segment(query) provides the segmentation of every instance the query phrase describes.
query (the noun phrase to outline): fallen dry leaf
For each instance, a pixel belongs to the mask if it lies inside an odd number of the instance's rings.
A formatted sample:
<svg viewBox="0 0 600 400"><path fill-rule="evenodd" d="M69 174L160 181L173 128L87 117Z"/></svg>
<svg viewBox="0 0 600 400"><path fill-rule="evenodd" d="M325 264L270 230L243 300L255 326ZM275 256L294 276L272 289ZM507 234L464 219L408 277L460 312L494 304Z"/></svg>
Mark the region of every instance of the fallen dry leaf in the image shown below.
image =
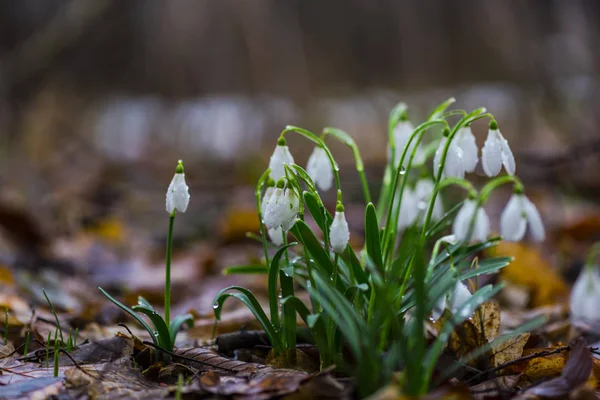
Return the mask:
<svg viewBox="0 0 600 400"><path fill-rule="evenodd" d="M563 296L568 295L568 289L566 284L544 258L538 249L519 243L502 242L497 246L487 251L492 256L507 256L514 257L514 261L500 271L500 277L508 282L528 288L531 296L530 307L538 307L546 305L555 304Z"/></svg>

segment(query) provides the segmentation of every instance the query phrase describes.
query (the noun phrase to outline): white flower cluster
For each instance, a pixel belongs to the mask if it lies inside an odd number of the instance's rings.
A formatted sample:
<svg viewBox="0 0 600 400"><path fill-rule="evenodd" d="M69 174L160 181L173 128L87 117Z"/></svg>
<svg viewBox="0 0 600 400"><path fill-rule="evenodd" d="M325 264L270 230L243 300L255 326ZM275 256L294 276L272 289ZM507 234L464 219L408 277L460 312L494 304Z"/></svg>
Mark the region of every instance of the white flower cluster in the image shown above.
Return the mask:
<svg viewBox="0 0 600 400"><path fill-rule="evenodd" d="M433 194L435 184L430 178L423 178L418 181L413 189L406 187L403 193L398 222L398 230L401 231L414 224L421 227L425 222L426 214L429 203ZM444 214L443 202L439 195L435 199L431 220L436 221L442 218Z"/></svg>
<svg viewBox="0 0 600 400"><path fill-rule="evenodd" d="M454 314L473 296L466 285L459 280L457 280L453 290L446 296L440 298L434 307L432 313L432 317L435 321L439 319L446 308L450 310ZM468 318L471 315L463 315L462 317Z"/></svg>
<svg viewBox="0 0 600 400"><path fill-rule="evenodd" d="M446 177L464 178L466 172L470 173L474 171L478 162L478 150L475 138L469 125L461 128L453 138L449 145L442 173ZM496 121L492 120L490 126L487 138L482 149L482 167L487 176L493 177L499 174L503 165L506 171L510 175L514 175L516 168L514 157L506 139L503 136L498 128ZM433 164L434 168L434 173L437 174L448 139L448 134L450 133L447 129L436 151Z"/></svg>
<svg viewBox="0 0 600 400"><path fill-rule="evenodd" d="M270 159L270 178L277 183L276 187L271 186L267 188L261 201L261 213L271 241L277 245L283 244L283 236L295 223L299 210L299 198L294 190L286 186L285 164L292 165L294 160L283 138L280 138L276 147ZM319 189L326 191L332 187L334 178L332 162L324 148L317 146L309 158L306 170L308 174ZM347 247L350 235L342 204L338 201L335 216L330 227L330 241L332 249L337 253L342 253Z"/></svg>

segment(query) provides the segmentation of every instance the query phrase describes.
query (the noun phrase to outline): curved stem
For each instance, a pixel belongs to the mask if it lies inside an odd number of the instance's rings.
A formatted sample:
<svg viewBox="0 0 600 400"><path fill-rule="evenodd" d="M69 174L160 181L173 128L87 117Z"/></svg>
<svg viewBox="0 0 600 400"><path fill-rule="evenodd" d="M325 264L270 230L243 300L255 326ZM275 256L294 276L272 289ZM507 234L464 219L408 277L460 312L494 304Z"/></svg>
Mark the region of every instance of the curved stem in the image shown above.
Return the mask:
<svg viewBox="0 0 600 400"><path fill-rule="evenodd" d="M164 319L168 327L170 323L171 288L171 268L172 246L172 238L174 223L175 215L176 211L175 210L170 214L168 236L167 242L166 263L165 285L164 300Z"/></svg>
<svg viewBox="0 0 600 400"><path fill-rule="evenodd" d="M500 177L495 178L489 182L481 189L480 196L480 204L484 204L492 192L499 187L505 184L513 183L517 188L522 188L522 183L518 177L509 175L505 175Z"/></svg>
<svg viewBox="0 0 600 400"><path fill-rule="evenodd" d="M586 258L585 265L586 268L590 269L594 268L596 264L596 260L600 254L600 242L595 242L590 249Z"/></svg>

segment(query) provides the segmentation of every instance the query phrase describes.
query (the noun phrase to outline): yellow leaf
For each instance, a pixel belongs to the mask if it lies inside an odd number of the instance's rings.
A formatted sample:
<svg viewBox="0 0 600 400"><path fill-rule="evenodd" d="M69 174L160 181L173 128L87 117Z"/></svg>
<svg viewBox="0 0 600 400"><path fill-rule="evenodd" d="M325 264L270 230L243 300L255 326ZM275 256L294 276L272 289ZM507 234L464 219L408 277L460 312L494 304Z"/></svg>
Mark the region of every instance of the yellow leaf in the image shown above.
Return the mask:
<svg viewBox="0 0 600 400"><path fill-rule="evenodd" d="M492 256L505 256L514 257L514 261L501 270L501 278L507 282L522 286L528 289L531 295L531 307L538 307L546 305L554 304L558 301L560 297L568 294L567 286L559 275L549 264L544 258L538 249L518 243L501 242L498 246L489 250L488 253Z"/></svg>

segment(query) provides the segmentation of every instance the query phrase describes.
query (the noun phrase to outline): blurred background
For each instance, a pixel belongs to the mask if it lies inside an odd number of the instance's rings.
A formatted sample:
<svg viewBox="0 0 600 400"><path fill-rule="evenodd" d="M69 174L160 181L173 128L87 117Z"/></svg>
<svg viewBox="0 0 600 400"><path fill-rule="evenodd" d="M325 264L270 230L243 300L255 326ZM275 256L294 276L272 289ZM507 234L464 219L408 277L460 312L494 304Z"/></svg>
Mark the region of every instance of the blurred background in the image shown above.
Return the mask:
<svg viewBox="0 0 600 400"><path fill-rule="evenodd" d="M2 252L34 264L48 252L59 258L74 260L75 267L93 271L95 265L121 259L117 250L107 255L94 242L74 239L82 229L124 244L123 248L157 248L157 260L163 256L167 219L163 199L178 159L184 160L192 198L189 211L177 221L177 237L183 241L198 239L228 242L255 228L253 185L265 168L279 132L289 123L318 132L326 125L344 129L356 139L376 188L386 159L387 114L399 100L409 103L412 122L419 123L434 105L453 95L459 108L485 107L494 114L517 156L517 172L533 192L568 193L594 199L598 194L600 99L600 1L494 1L464 0L442 1L287 0L130 0L24 0L0 2L0 223L4 228ZM343 186L361 193L349 150L333 144L342 172ZM312 145L295 138L288 140L298 164L305 164ZM210 254L201 249L203 263L228 263L232 253ZM488 127L483 123L474 127L479 146L483 145Z"/></svg>

